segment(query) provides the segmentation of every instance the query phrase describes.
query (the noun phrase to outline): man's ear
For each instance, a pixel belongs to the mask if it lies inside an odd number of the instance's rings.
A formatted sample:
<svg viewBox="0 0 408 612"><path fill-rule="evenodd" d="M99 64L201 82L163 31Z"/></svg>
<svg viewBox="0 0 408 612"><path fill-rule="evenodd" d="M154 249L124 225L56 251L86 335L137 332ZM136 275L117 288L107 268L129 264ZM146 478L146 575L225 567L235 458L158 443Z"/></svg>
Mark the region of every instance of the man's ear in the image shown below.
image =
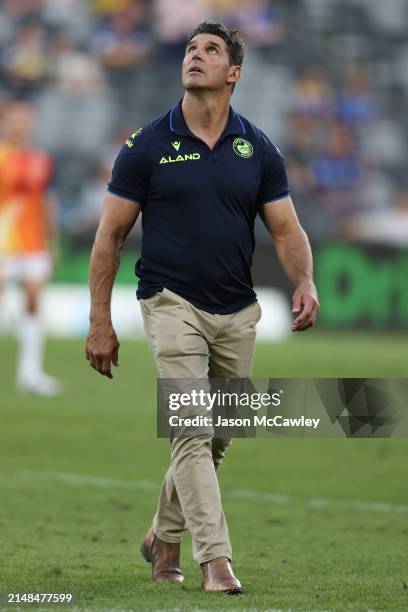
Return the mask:
<svg viewBox="0 0 408 612"><path fill-rule="evenodd" d="M233 83L237 83L239 80L241 76L242 70L241 66L236 65L238 66L230 66L227 78L227 82L228 84Z"/></svg>

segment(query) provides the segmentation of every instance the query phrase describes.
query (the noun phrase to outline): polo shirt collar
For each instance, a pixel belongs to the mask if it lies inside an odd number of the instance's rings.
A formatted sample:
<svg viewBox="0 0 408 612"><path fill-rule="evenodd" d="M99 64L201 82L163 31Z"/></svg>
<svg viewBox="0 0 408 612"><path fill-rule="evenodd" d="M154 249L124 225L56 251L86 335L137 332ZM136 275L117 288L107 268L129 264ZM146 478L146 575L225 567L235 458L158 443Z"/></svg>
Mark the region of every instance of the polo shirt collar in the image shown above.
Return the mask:
<svg viewBox="0 0 408 612"><path fill-rule="evenodd" d="M169 118L170 130L179 135L189 136L195 138L197 138L189 129L185 121L182 111L182 99L180 102L171 109ZM243 123L240 117L230 105L230 110L229 119L226 127L219 140L220 140L229 135L245 135L246 131Z"/></svg>

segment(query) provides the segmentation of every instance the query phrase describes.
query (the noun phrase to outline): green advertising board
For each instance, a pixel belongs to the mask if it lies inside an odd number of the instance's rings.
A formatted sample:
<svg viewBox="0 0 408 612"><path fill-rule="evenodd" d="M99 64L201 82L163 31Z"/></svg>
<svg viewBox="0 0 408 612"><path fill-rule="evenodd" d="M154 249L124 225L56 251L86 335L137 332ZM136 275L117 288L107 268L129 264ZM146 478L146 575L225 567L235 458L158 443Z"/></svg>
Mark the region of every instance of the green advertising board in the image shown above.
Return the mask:
<svg viewBox="0 0 408 612"><path fill-rule="evenodd" d="M332 244L315 248L315 259L316 281L319 291L321 306L320 323L332 326L359 326L381 328L408 328L408 251L389 247Z"/></svg>
<svg viewBox="0 0 408 612"><path fill-rule="evenodd" d="M375 245L328 243L313 245L316 283L319 291L321 307L319 318L319 327L393 329L408 329L408 250ZM290 299L292 288L279 263L272 245L260 242L256 249L253 269L254 287L279 287ZM54 273L53 283L87 283L90 249L76 248L66 242L62 251L61 264ZM126 245L116 283L136 286L137 280L134 275L134 266L140 252L138 244Z"/></svg>

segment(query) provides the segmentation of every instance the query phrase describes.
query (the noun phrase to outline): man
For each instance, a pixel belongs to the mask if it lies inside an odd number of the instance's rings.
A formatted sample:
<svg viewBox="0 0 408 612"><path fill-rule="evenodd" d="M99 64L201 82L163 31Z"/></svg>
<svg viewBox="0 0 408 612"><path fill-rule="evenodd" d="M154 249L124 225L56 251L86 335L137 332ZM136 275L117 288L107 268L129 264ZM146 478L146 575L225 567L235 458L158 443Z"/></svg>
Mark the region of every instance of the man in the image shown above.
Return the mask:
<svg viewBox="0 0 408 612"><path fill-rule="evenodd" d="M243 44L237 31L228 31L223 25L203 23L193 32L188 42L182 68L184 98L170 112L134 133L126 142L115 163L90 262L91 313L86 355L92 367L107 377L112 378L111 364L118 365L118 342L110 317L111 291L123 244L141 209L143 231L142 254L135 269L139 280L137 295L140 302L146 331L160 377L174 379L204 379L208 376L246 378L251 372L256 325L261 315L252 284L250 269L254 244L254 220L258 211L272 236L281 262L295 286L293 299L294 331L302 331L313 325L318 311L317 293L312 279L312 256L307 238L298 221L291 203L282 156L261 131L230 108L230 96L240 77L243 58ZM152 562L153 579L183 581L180 565L180 540L187 529L192 533L194 559L201 565L204 590L210 592L239 593L242 588L231 567L232 553L216 475L229 441L203 436L171 439L171 464L164 478L156 514L142 546L143 557Z"/></svg>
<svg viewBox="0 0 408 612"><path fill-rule="evenodd" d="M49 279L52 269L50 250L56 234L55 202L48 192L53 166L51 159L45 152L29 147L34 121L33 109L28 103L21 101L9 103L4 109L1 119L0 154L0 289L3 282L14 281L21 285L25 296L24 311L18 323L17 333L19 341L18 361L16 383L20 391L44 395L55 395L60 391L61 385L57 380L45 374L43 370L43 349L44 335L40 311L41 295Z"/></svg>

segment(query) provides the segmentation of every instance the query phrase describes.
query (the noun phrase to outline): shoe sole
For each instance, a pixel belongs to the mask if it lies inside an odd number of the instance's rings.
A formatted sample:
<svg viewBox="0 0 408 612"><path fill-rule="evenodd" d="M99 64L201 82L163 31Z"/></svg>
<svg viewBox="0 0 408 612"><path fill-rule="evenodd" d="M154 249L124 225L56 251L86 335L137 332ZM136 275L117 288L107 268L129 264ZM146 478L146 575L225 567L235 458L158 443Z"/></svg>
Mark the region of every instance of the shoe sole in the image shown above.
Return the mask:
<svg viewBox="0 0 408 612"><path fill-rule="evenodd" d="M243 594L243 590L242 587L238 587L226 590L206 590L202 585L202 589L207 593L215 594L234 595L238 595Z"/></svg>
<svg viewBox="0 0 408 612"><path fill-rule="evenodd" d="M242 589L232 589L230 590L224 591L224 594L229 595L241 595L243 593Z"/></svg>
<svg viewBox="0 0 408 612"><path fill-rule="evenodd" d="M204 592L212 594L235 595L239 595L243 594L243 590L241 589L231 589L223 591L209 591L204 589L203 588Z"/></svg>
<svg viewBox="0 0 408 612"><path fill-rule="evenodd" d="M148 550L148 549L144 543L142 543L142 544L140 547L140 551L142 555L146 562L151 563L152 561L150 554Z"/></svg>

